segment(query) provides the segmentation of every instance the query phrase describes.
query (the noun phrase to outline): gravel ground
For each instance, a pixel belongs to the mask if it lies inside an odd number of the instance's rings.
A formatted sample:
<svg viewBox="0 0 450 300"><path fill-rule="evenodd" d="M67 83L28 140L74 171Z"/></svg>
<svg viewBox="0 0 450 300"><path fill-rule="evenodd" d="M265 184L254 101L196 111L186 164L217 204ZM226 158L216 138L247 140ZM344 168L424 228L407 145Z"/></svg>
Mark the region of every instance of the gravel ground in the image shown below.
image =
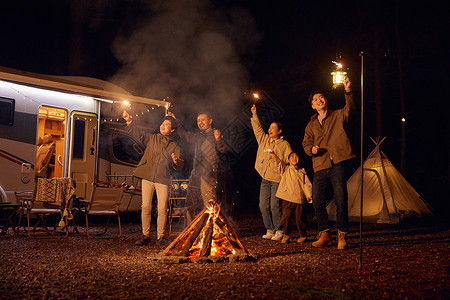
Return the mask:
<svg viewBox="0 0 450 300"><path fill-rule="evenodd" d="M317 250L310 245L316 232L310 231L310 238L305 246L294 243L283 244L273 241L267 241L260 238L264 232L260 216L255 214L235 217L232 223L242 242L257 261L169 263L154 259L165 246L152 244L141 248L133 244L140 236L140 224L126 222L121 239L86 239L85 227L79 226L81 234L72 234L68 237L52 239L31 239L23 235L14 236L11 231L0 236L0 259L1 263L0 290L0 299L102 299L106 298L121 299L246 299L250 298L265 299L361 299L450 299L449 270L450 229L445 225L420 225L416 224L390 225L364 224L362 265L365 273L358 272L360 255L359 240L359 224L354 224L349 239L351 246L347 251L338 251L336 245Z"/></svg>

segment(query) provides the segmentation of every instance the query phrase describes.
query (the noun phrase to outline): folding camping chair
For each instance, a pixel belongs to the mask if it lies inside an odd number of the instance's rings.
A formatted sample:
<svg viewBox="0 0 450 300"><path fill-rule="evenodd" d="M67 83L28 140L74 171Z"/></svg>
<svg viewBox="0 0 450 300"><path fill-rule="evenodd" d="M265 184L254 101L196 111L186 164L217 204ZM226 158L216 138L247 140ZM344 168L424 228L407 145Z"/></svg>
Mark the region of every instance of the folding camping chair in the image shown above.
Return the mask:
<svg viewBox="0 0 450 300"><path fill-rule="evenodd" d="M121 222L119 210L120 204L121 203L123 188L118 188L106 187L94 186L92 190L91 196L90 200L86 202L85 210L86 220L86 230L88 238L112 238L121 236ZM89 215L102 216L108 216L108 220L103 232L92 237L89 233ZM118 226L119 233L115 236L104 236L106 233L109 227L111 216L116 216L118 221Z"/></svg>
<svg viewBox="0 0 450 300"><path fill-rule="evenodd" d="M172 179L170 183L169 196L169 211L168 216L169 230L169 234L174 233L173 228L176 220L179 225L181 222L186 220L186 200L187 188L189 183L189 179Z"/></svg>
<svg viewBox="0 0 450 300"><path fill-rule="evenodd" d="M27 231L29 237L49 237L50 231L47 225L47 220L49 216L55 216L53 227L53 234L55 233L58 226L62 227L65 231L65 235L68 236L68 222L73 219L71 212L72 208L72 203L75 189L74 182L71 178L53 178L49 179L43 178L38 178L35 191L32 199L23 200L22 210L27 216ZM44 235L36 233L36 229L41 223L45 233ZM31 220L33 214L38 218L31 230Z"/></svg>

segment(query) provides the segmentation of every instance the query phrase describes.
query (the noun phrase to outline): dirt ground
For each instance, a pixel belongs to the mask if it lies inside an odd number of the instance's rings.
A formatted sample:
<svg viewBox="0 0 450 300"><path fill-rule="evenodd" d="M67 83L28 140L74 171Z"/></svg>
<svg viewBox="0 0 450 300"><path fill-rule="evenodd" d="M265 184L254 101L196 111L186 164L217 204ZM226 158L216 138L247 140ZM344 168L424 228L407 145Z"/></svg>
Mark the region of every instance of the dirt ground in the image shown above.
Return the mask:
<svg viewBox="0 0 450 300"><path fill-rule="evenodd" d="M351 247L344 251L337 249L336 242L330 247L315 249L310 245L316 234L314 230L309 231L310 239L305 247L294 242L286 244L261 239L264 232L261 219L258 214L236 216L231 222L239 237L256 261L166 263L155 258L165 246L152 244L140 247L133 244L141 236L139 223L125 223L122 237L115 239L87 239L84 226L79 226L80 234L72 234L68 237L49 239L31 239L22 234L15 236L11 230L0 236L0 299L217 299L362 299L450 299L449 270L450 231L447 225L431 224L373 225L363 224L362 269L358 272L361 250L359 246L359 224L353 224L349 239ZM100 230L98 223L94 229Z"/></svg>

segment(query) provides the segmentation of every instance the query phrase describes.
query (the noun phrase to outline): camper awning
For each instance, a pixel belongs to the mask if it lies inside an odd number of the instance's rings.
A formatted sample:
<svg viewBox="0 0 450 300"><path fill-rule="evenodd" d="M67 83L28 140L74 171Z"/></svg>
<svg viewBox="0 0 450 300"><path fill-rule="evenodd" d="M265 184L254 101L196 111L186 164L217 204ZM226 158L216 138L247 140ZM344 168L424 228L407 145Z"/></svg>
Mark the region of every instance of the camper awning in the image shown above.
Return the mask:
<svg viewBox="0 0 450 300"><path fill-rule="evenodd" d="M168 109L170 105L170 102L142 97L132 95L121 88L111 83L101 80L87 77L55 76L45 75L18 70L4 67L0 67L0 79L7 81L24 84L32 86L42 87L47 89L80 94L101 100L110 102L121 101L137 102L147 104L163 106Z"/></svg>

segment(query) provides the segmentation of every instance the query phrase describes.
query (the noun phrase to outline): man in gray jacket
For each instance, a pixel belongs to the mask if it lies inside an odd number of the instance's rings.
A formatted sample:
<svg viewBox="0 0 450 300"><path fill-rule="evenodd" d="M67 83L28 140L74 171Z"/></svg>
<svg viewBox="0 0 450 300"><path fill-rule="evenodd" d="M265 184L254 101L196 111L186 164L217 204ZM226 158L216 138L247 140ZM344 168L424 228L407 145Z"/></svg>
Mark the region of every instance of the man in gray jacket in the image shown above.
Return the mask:
<svg viewBox="0 0 450 300"><path fill-rule="evenodd" d="M189 224L195 216L197 212L197 206L202 205L203 208L208 206L210 201L217 202L217 193L216 189L218 184L218 171L221 153L227 152L228 148L219 130L212 127L213 120L211 116L208 112L202 112L197 115L197 125L200 131L192 132L188 132L181 125L178 129L179 136L194 146L194 156L192 169L186 197L186 206L187 210L186 217L186 223ZM167 114L175 119L176 117L171 111Z"/></svg>

